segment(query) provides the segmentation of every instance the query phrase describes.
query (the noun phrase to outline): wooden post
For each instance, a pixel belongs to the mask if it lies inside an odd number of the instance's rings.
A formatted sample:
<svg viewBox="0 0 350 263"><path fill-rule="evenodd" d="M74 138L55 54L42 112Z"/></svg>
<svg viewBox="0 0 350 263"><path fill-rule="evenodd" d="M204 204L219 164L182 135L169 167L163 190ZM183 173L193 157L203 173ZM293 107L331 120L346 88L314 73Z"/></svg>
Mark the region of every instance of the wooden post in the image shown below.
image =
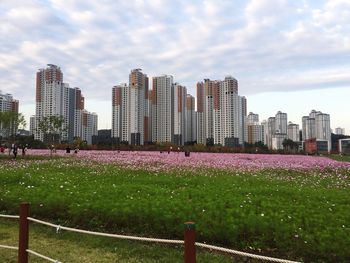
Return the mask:
<svg viewBox="0 0 350 263"><path fill-rule="evenodd" d="M184 238L184 244L185 248L184 257L185 263L196 263L196 257L195 238L195 223L193 222L187 222L185 223Z"/></svg>
<svg viewBox="0 0 350 263"><path fill-rule="evenodd" d="M28 253L27 253L29 237L29 222L27 218L29 215L29 203L22 203L20 206L19 230L19 234L18 259L18 263L28 263Z"/></svg>

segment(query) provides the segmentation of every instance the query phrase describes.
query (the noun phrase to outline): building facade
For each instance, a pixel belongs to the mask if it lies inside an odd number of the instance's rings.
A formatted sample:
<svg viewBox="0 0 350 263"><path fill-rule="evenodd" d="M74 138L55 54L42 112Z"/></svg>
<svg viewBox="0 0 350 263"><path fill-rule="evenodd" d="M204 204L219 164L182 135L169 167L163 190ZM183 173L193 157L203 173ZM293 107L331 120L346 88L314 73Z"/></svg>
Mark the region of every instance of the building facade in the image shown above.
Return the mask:
<svg viewBox="0 0 350 263"><path fill-rule="evenodd" d="M12 95L4 93L0 90L0 113L3 112L12 112L18 114L19 105L19 101L14 99ZM0 123L0 136L3 137L7 137L11 135L11 134L15 134L16 132L17 127L13 124L6 128L6 127L7 126L2 123Z"/></svg>
<svg viewBox="0 0 350 263"><path fill-rule="evenodd" d="M186 131L187 133L186 138L186 142L189 143L193 143L197 141L197 121L196 117L197 117L195 109L195 98L189 94L187 94L186 99L186 124Z"/></svg>
<svg viewBox="0 0 350 263"><path fill-rule="evenodd" d="M206 145L206 137L207 139L206 132L206 119L205 112L206 114L205 107L205 92L204 83L202 82L198 82L196 87L197 105L197 133L197 143L200 144Z"/></svg>
<svg viewBox="0 0 350 263"><path fill-rule="evenodd" d="M149 81L147 75L142 73L142 69L133 69L129 75L128 109L129 121L129 132L130 136L129 143L132 145L143 145L145 140L145 134L148 141L148 105L146 101L148 98L148 93ZM145 125L146 127L146 134L145 131Z"/></svg>
<svg viewBox="0 0 350 263"><path fill-rule="evenodd" d="M246 138L246 129L245 125L246 113L246 98L238 95L238 84L237 80L230 76L226 76L223 81L217 80L204 79L204 82L197 82L197 142L202 144L211 145L218 145L230 147L237 147L242 146Z"/></svg>
<svg viewBox="0 0 350 263"><path fill-rule="evenodd" d="M306 116L302 117L302 135L303 141L305 141L311 139L315 139L319 141L328 141L328 151L332 150L331 149L331 136L330 119L330 115L328 114L323 113L320 111L312 110L309 115L310 116Z"/></svg>
<svg viewBox="0 0 350 263"><path fill-rule="evenodd" d="M152 97L151 110L152 114L151 118L152 134L152 138L153 142L158 143L171 143L173 139L174 130L173 123L173 119L174 109L173 105L174 97L174 88L173 77L169 75L161 75L163 76L153 77L152 82Z"/></svg>
<svg viewBox="0 0 350 263"><path fill-rule="evenodd" d="M187 131L187 124L186 119L187 115L186 108L186 101L187 91L186 87L183 86L176 83L174 87L173 106L173 143L177 145L184 145L184 144L187 140L186 135L187 137L186 129Z"/></svg>
<svg viewBox="0 0 350 263"><path fill-rule="evenodd" d="M299 130L299 125L297 124L295 124L291 122L288 123L287 132L287 138L295 142L299 142L300 141Z"/></svg>
<svg viewBox="0 0 350 263"><path fill-rule="evenodd" d="M334 133L338 135L345 135L345 129L343 128L337 127L336 129L335 127L335 132Z"/></svg>
<svg viewBox="0 0 350 263"><path fill-rule="evenodd" d="M84 99L79 88L70 88L69 84L63 82L63 74L59 66L48 64L46 69L39 69L36 75L36 113L34 118L31 118L31 130L34 135L35 139L44 140L44 134L38 129L40 121L45 117L56 116L62 116L64 120L62 127L61 141L69 142L73 142L74 138L78 137L83 138L89 142L91 142L91 138L88 136L92 136L95 131L92 127L97 126L97 123L91 122L87 122L93 126L88 128L92 131L88 133L83 129L84 123L84 117L87 113L84 109ZM97 122L97 115L92 119Z"/></svg>

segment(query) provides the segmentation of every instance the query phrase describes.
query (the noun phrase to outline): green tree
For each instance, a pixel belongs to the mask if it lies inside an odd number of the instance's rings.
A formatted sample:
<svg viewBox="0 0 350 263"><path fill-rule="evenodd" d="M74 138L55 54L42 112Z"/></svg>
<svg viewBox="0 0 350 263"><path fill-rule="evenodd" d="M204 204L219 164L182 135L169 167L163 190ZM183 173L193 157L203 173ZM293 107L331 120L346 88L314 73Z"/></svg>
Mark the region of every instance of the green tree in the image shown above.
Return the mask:
<svg viewBox="0 0 350 263"><path fill-rule="evenodd" d="M284 139L284 141L282 143L283 147L286 152L297 152L298 148L298 144L292 140L290 139Z"/></svg>
<svg viewBox="0 0 350 263"><path fill-rule="evenodd" d="M22 113L19 113L11 111L7 111L3 112L0 112L0 133L2 137L7 139L7 141L14 141L16 133L19 127L23 127L23 129L26 125L26 122Z"/></svg>
<svg viewBox="0 0 350 263"><path fill-rule="evenodd" d="M58 143L60 143L62 135L63 132L67 130L67 129L64 125L65 121L64 117L59 115L53 115L51 116L46 116L41 119L38 124L38 131L43 133L44 135L44 139L46 136L48 142L51 144L55 141L54 139L56 134L58 139Z"/></svg>

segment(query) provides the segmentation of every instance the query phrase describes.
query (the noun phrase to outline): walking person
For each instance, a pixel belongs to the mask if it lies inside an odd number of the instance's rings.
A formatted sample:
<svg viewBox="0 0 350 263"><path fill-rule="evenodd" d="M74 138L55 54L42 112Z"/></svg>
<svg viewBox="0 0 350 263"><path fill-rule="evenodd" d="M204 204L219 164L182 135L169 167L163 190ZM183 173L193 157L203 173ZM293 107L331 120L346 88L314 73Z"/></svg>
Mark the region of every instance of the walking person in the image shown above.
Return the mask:
<svg viewBox="0 0 350 263"><path fill-rule="evenodd" d="M16 144L13 144L13 150L12 148L14 157L16 159L18 151L18 148Z"/></svg>
<svg viewBox="0 0 350 263"><path fill-rule="evenodd" d="M25 156L27 149L25 145L23 145L22 148L22 156Z"/></svg>

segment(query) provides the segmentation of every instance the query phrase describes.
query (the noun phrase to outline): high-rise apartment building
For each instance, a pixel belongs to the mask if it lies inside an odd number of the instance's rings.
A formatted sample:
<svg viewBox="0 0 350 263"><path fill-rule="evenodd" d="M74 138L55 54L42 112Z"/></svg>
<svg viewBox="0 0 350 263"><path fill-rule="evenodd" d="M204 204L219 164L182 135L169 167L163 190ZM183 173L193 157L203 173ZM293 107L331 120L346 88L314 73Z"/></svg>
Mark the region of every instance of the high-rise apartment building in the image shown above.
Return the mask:
<svg viewBox="0 0 350 263"><path fill-rule="evenodd" d="M275 133L282 134L287 134L287 113L284 113L280 111L279 110L275 116Z"/></svg>
<svg viewBox="0 0 350 263"><path fill-rule="evenodd" d="M269 149L278 150L284 149L282 143L284 139L287 139L287 114L280 111L278 111L275 116L276 117L269 117L267 123L264 123L265 126L267 126L267 132L265 129L264 136L266 140L265 144L266 143Z"/></svg>
<svg viewBox="0 0 350 263"><path fill-rule="evenodd" d="M340 127L336 127L338 128L335 128L335 134L340 135L345 135L345 129Z"/></svg>
<svg viewBox="0 0 350 263"><path fill-rule="evenodd" d="M116 140L118 142L129 142L130 138L129 133L129 128L128 105L128 101L129 95L128 97L129 88L126 83L124 83L113 87L112 92L112 135Z"/></svg>
<svg viewBox="0 0 350 263"><path fill-rule="evenodd" d="M91 113L85 110L83 110L82 115L82 131L81 138L82 140L87 142L87 144L92 144L92 136L97 135L98 133L97 125L98 121L98 117L96 113Z"/></svg>
<svg viewBox="0 0 350 263"><path fill-rule="evenodd" d="M276 122L276 118L274 117L269 117L267 121L267 141L266 143L269 149L272 149L272 140L273 136L275 133Z"/></svg>
<svg viewBox="0 0 350 263"><path fill-rule="evenodd" d="M18 100L13 99L13 97L11 94L7 94L3 93L0 89L0 112L11 112L18 113L19 104ZM14 125L10 125L13 127L9 127L10 129L8 130L3 128L2 123L0 123L0 136L7 136L11 135L8 133L14 133L16 132L16 128Z"/></svg>
<svg viewBox="0 0 350 263"><path fill-rule="evenodd" d="M247 139L246 141L250 144L255 144L253 143L261 142L265 143L264 132L264 126L263 124L259 124L259 115L254 113L250 112L247 117L246 119Z"/></svg>
<svg viewBox="0 0 350 263"><path fill-rule="evenodd" d="M196 117L197 117L195 110L195 98L189 94L187 94L186 101L186 127L186 131L187 135L186 136L186 142L191 143L197 141L197 121Z"/></svg>
<svg viewBox="0 0 350 263"><path fill-rule="evenodd" d="M223 140L221 144L230 147L237 147L244 144L245 134L246 105L246 98L238 95L238 84L237 80L230 76L226 76L224 80L220 82L220 101L222 105L222 110L221 114L223 131Z"/></svg>
<svg viewBox="0 0 350 263"><path fill-rule="evenodd" d="M95 135L93 127L88 127L93 133L84 133L83 128L84 123L83 116L86 112L84 114L84 99L79 88L70 88L68 83L63 83L63 74L59 66L48 64L46 69L39 69L36 75L36 111L35 118L31 118L31 129L36 139L43 140L44 138L42 133L38 129L38 125L44 117L55 116L61 116L64 118L63 129L61 140L63 141L72 142L75 137L85 138L84 140L91 142L91 138L89 136ZM91 122L85 122L93 126L97 127L97 123ZM93 118L94 121L97 121L97 118Z"/></svg>
<svg viewBox="0 0 350 263"><path fill-rule="evenodd" d="M328 151L332 150L331 149L331 136L330 119L330 115L328 114L322 113L318 113L317 115L316 113L315 121L316 139L329 141L328 142Z"/></svg>
<svg viewBox="0 0 350 263"><path fill-rule="evenodd" d="M255 124L251 124L247 125L247 129L248 137L247 141L249 144L253 144L259 142L263 142L264 144L264 126L260 124L256 123Z"/></svg>
<svg viewBox="0 0 350 263"><path fill-rule="evenodd" d="M259 122L259 115L257 114L252 113L254 112L249 112L248 116L247 117L247 125L254 124L260 123Z"/></svg>
<svg viewBox="0 0 350 263"><path fill-rule="evenodd" d="M325 114L319 111L313 110L312 110L309 115L310 116L306 116L302 117L302 133L303 141L311 139L314 139L328 142L328 151L332 150L331 149L331 135L330 120L330 116L329 114Z"/></svg>
<svg viewBox="0 0 350 263"><path fill-rule="evenodd" d="M145 140L149 140L148 135L148 104L146 101L148 98L149 81L147 75L142 73L142 69L133 69L129 75L128 109L129 113L129 130L130 136L129 143L132 145L143 145ZM145 125L146 127L146 134L145 131Z"/></svg>
<svg viewBox="0 0 350 263"><path fill-rule="evenodd" d="M13 112L18 113L18 110L19 104L18 100L15 100L11 94L7 94L3 93L0 89L0 112L6 112L10 111Z"/></svg>
<svg viewBox="0 0 350 263"><path fill-rule="evenodd" d="M204 83L202 82L198 82L196 87L197 105L197 143L205 145L207 136L206 135L206 119L205 112L206 114L205 107L205 90Z"/></svg>
<svg viewBox="0 0 350 263"><path fill-rule="evenodd" d="M186 124L187 126L186 117L186 101L187 91L186 87L183 86L176 83L175 84L174 88L173 105L173 143L177 145L183 145L187 141L186 136Z"/></svg>
<svg viewBox="0 0 350 263"><path fill-rule="evenodd" d="M208 145L212 145L222 143L220 134L219 130L221 125L220 90L220 82L207 79L205 79L204 82L205 96L204 103L205 109L204 107L205 113L205 121L206 127L205 125L206 143ZM214 135L215 137L216 140L214 140Z"/></svg>
<svg viewBox="0 0 350 263"><path fill-rule="evenodd" d="M308 139L315 138L316 138L316 129L315 122L316 114L322 113L320 111L312 110L309 115L310 116L303 116L302 119L302 137L304 141Z"/></svg>
<svg viewBox="0 0 350 263"><path fill-rule="evenodd" d="M202 82L197 82L197 142L203 144L212 145L216 144L231 147L236 147L243 144L246 136L245 126L246 108L246 98L238 95L238 81L229 75L223 81L206 79Z"/></svg>
<svg viewBox="0 0 350 263"><path fill-rule="evenodd" d="M300 141L299 130L299 125L297 124L295 124L291 122L288 123L287 132L287 138L295 142L299 142Z"/></svg>
<svg viewBox="0 0 350 263"><path fill-rule="evenodd" d="M152 114L151 118L152 134L152 138L153 142L161 143L168 142L172 142L174 132L173 121L173 114L174 109L173 105L174 97L174 90L173 77L169 75L161 75L163 76L153 77L152 82L152 87L151 110Z"/></svg>

